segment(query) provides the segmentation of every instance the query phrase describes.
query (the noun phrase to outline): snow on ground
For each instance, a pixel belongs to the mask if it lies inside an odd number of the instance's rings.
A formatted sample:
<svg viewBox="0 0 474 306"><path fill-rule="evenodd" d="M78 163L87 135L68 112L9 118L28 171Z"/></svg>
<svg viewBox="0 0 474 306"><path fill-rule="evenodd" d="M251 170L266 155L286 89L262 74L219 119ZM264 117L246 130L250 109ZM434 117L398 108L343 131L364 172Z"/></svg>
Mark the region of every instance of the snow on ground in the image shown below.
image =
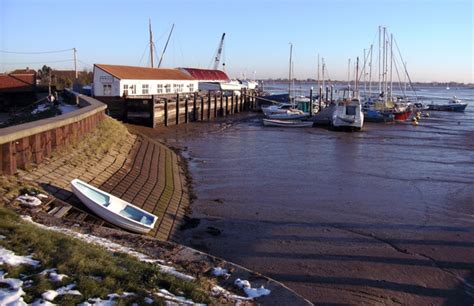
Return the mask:
<svg viewBox="0 0 474 306"><path fill-rule="evenodd" d="M59 289L53 290L49 290L43 293L42 296L43 299L48 301L52 301L59 295L83 295L77 290L72 290L75 286L75 284L71 284L66 286L58 288Z"/></svg>
<svg viewBox="0 0 474 306"><path fill-rule="evenodd" d="M221 276L228 277L231 275L229 274L227 269L224 269L220 267L214 267L212 273L213 275L218 277Z"/></svg>
<svg viewBox="0 0 474 306"><path fill-rule="evenodd" d="M32 196L25 194L16 198L16 200L20 202L22 205L33 206L38 206L42 203L40 199L35 196Z"/></svg>
<svg viewBox="0 0 474 306"><path fill-rule="evenodd" d="M53 268L54 269L47 269L39 273L41 275L49 275L50 279L54 282L61 282L64 278L68 277L67 275L63 274L59 274L57 273L57 269Z"/></svg>
<svg viewBox="0 0 474 306"><path fill-rule="evenodd" d="M30 112L32 113L30 114L35 114L40 113L49 109L52 105L51 103L41 103L43 104L38 104L34 110Z"/></svg>
<svg viewBox="0 0 474 306"><path fill-rule="evenodd" d="M6 237L7 236L1 235L0 236L0 240L4 240Z"/></svg>
<svg viewBox="0 0 474 306"><path fill-rule="evenodd" d="M88 306L92 305L97 306L112 306L117 304L114 300L114 299L119 298L125 298L130 296L134 296L137 294L129 292L125 292L121 294L114 293L106 295L110 298L106 300L103 300L99 298L91 298L87 300L87 301L80 304L77 306Z"/></svg>
<svg viewBox="0 0 474 306"><path fill-rule="evenodd" d="M22 289L23 282L21 280L13 278L5 278L6 275L7 274L0 270L0 284L4 284L9 286L9 288L0 288L0 305L16 305L14 306L27 305L24 302L22 296L26 293Z"/></svg>
<svg viewBox="0 0 474 306"><path fill-rule="evenodd" d="M12 266L16 266L21 264L25 264L29 265L36 266L40 265L40 262L36 260L33 260L31 255L27 256L21 256L15 255L15 253L11 251L0 246L0 265L6 264Z"/></svg>
<svg viewBox="0 0 474 306"><path fill-rule="evenodd" d="M259 288L252 288L249 281L238 278L238 279L235 280L234 284L240 288L244 290L248 297L253 298L254 298L270 294L271 290L266 289L262 286Z"/></svg>
<svg viewBox="0 0 474 306"><path fill-rule="evenodd" d="M136 251L132 249L113 242L107 239L88 234L79 233L69 229L58 227L48 227L33 221L30 216L23 216L24 220L31 222L40 227L44 229L62 233L70 236L78 238L87 242L95 244L103 247L110 251L115 252L119 252L128 254L137 258L142 261L154 264L159 267L161 272L172 275L176 277L184 280L191 281L195 280L195 277L182 273L178 271L173 267L163 264L167 262L161 260L152 258L142 253Z"/></svg>
<svg viewBox="0 0 474 306"><path fill-rule="evenodd" d="M68 113L76 110L79 109L76 105L73 105L62 103L59 105L59 109L60 109L62 114Z"/></svg>

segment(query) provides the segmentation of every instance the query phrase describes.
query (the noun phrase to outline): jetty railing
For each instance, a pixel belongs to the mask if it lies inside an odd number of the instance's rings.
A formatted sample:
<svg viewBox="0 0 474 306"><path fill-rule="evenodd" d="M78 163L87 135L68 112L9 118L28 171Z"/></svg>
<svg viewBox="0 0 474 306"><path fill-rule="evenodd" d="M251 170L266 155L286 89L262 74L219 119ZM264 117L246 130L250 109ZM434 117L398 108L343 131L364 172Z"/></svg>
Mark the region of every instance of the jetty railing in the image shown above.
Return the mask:
<svg viewBox="0 0 474 306"><path fill-rule="evenodd" d="M105 118L106 105L93 98L81 95L75 95L80 109L58 116L0 129L0 174L4 174L11 175L16 173L18 169L26 169L33 163L38 164L42 162L54 152L77 141L96 127L99 122Z"/></svg>

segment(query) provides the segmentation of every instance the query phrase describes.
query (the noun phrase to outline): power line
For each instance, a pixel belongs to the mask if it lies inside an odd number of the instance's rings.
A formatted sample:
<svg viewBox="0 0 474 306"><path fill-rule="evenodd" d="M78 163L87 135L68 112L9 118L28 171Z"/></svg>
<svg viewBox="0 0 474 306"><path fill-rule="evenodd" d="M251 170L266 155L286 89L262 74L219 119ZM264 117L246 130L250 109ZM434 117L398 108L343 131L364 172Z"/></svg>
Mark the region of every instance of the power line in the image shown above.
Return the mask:
<svg viewBox="0 0 474 306"><path fill-rule="evenodd" d="M46 51L28 52L10 51L4 50L0 50L0 53L17 54L45 54L56 53L69 52L73 50L74 50L74 48L70 48L70 49L57 50L51 51Z"/></svg>
<svg viewBox="0 0 474 306"><path fill-rule="evenodd" d="M4 65L18 65L35 64L53 63L66 62L70 62L74 60L72 59L68 59L66 60L61 60L49 61L31 62L24 62L6 63L1 63Z"/></svg>

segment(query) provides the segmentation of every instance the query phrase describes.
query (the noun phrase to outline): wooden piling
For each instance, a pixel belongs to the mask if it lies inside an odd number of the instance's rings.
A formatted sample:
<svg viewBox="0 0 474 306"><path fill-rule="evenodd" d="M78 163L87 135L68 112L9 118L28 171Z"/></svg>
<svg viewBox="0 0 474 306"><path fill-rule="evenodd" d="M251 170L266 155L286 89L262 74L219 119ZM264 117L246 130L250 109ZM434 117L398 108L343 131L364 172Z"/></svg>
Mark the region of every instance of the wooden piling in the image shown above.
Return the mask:
<svg viewBox="0 0 474 306"><path fill-rule="evenodd" d="M179 92L176 96L175 113L176 117L175 120L176 125L179 125L179 115L180 101Z"/></svg>
<svg viewBox="0 0 474 306"><path fill-rule="evenodd" d="M150 127L154 128L156 124L155 113L155 98L152 94L152 98L151 101L147 102L149 103L150 121Z"/></svg>
<svg viewBox="0 0 474 306"><path fill-rule="evenodd" d="M208 99L207 103L208 107L207 112L207 119L210 120L211 114L211 92L209 92L208 95Z"/></svg>
<svg viewBox="0 0 474 306"><path fill-rule="evenodd" d="M194 122L198 120L197 113L197 93L194 93L193 100L193 120Z"/></svg>
<svg viewBox="0 0 474 306"><path fill-rule="evenodd" d="M220 96L220 107L219 112L221 116L224 116L223 105L223 94L221 91Z"/></svg>
<svg viewBox="0 0 474 306"><path fill-rule="evenodd" d="M231 103L230 114L233 114L235 112L234 105L234 93L232 93L231 99Z"/></svg>
<svg viewBox="0 0 474 306"><path fill-rule="evenodd" d="M168 100L169 99L165 98L164 103L164 125L167 126L168 126Z"/></svg>
<svg viewBox="0 0 474 306"><path fill-rule="evenodd" d="M310 97L309 108L309 112L310 116L313 116L313 105L312 107L313 101L312 102L313 98L313 89L311 86L310 93Z"/></svg>
<svg viewBox="0 0 474 306"><path fill-rule="evenodd" d="M215 92L214 95L214 118L217 118L217 96Z"/></svg>
<svg viewBox="0 0 474 306"><path fill-rule="evenodd" d="M226 96L225 99L226 100L225 105L225 110L224 115L227 116L229 111L228 108L229 101L228 100L228 96Z"/></svg>
<svg viewBox="0 0 474 306"><path fill-rule="evenodd" d="M326 102L329 101L329 88L330 87L326 86Z"/></svg>
<svg viewBox="0 0 474 306"><path fill-rule="evenodd" d="M200 113L201 121L205 120L204 119L204 98L205 97L201 96L201 108Z"/></svg>
<svg viewBox="0 0 474 306"><path fill-rule="evenodd" d="M185 102L185 123L188 123L189 120L188 119L189 114L188 111L188 98L186 95Z"/></svg>

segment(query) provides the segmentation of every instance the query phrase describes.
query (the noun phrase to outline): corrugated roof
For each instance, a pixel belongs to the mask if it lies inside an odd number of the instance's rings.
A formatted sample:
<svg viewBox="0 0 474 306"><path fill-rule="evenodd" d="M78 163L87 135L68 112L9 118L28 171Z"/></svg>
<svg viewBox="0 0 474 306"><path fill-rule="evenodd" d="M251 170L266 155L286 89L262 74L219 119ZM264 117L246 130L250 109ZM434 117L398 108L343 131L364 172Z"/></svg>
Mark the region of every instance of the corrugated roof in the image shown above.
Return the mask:
<svg viewBox="0 0 474 306"><path fill-rule="evenodd" d="M119 79L129 79L152 80L194 80L194 78L179 70L175 69L152 68L131 66L113 65L95 64L95 66L103 70L113 76Z"/></svg>
<svg viewBox="0 0 474 306"><path fill-rule="evenodd" d="M209 81L224 81L226 82L230 80L226 73L220 70L203 69L195 68L180 68L196 79L198 80Z"/></svg>

